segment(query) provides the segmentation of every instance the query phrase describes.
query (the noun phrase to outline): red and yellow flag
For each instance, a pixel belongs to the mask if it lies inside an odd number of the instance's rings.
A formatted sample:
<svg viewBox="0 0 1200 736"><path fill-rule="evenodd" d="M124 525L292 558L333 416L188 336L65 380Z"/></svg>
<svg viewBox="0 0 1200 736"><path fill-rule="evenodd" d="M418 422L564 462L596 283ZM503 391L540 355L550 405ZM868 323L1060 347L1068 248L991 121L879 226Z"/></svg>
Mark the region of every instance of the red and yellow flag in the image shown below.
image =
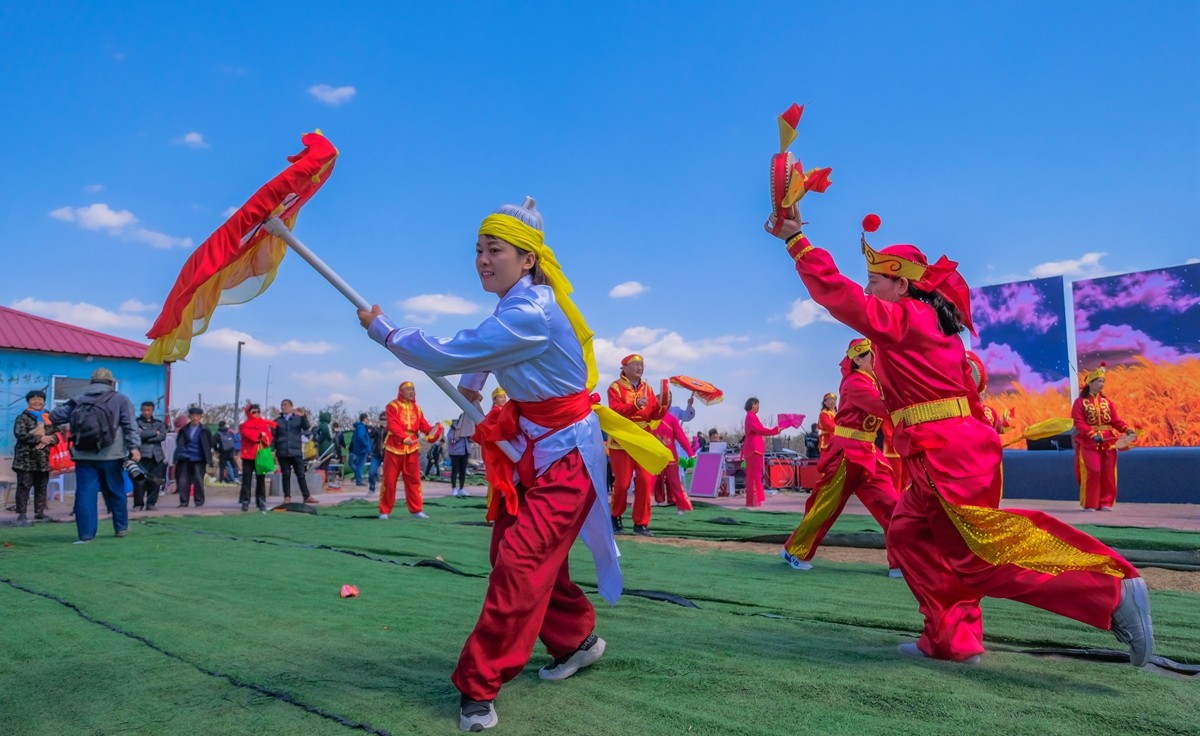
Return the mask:
<svg viewBox="0 0 1200 736"><path fill-rule="evenodd" d="M330 176L338 154L337 150L319 131L302 136L304 150L288 159L291 165L261 188L189 257L164 303L163 310L146 336L153 340L142 362L159 364L184 358L189 351L192 338L204 332L217 305L245 303L263 293L272 282L288 246L268 232L263 224L272 216L279 217L291 229L301 208Z"/></svg>

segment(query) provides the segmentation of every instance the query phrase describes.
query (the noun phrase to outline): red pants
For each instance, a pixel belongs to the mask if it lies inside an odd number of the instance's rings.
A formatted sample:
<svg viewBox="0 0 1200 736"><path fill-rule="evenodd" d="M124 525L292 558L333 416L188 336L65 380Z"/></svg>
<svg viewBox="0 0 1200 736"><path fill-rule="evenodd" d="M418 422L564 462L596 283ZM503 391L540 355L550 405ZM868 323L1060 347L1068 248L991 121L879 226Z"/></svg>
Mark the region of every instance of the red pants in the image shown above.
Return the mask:
<svg viewBox="0 0 1200 736"><path fill-rule="evenodd" d="M899 498L890 466L878 461L875 470L869 473L860 465L843 460L829 467L807 499L804 518L784 545L788 552L804 560L811 560L824 537L843 510L851 495L856 494L886 534ZM889 547L887 553L889 569L898 567Z"/></svg>
<svg viewBox="0 0 1200 736"><path fill-rule="evenodd" d="M395 506L398 475L403 475L406 504L409 512L414 514L422 511L423 501L420 471L420 458L417 452L401 455L391 452L385 452L379 510L381 514L390 514Z"/></svg>
<svg viewBox="0 0 1200 736"><path fill-rule="evenodd" d="M620 518L626 509L628 490L631 480L634 482L634 501L632 515L634 524L638 526L649 526L651 518L651 494L656 477L640 466L623 450L612 448L609 457L614 477L613 493L610 502L611 515L615 518Z"/></svg>
<svg viewBox="0 0 1200 736"><path fill-rule="evenodd" d="M928 656L957 661L984 652L980 598L986 596L1015 600L1107 630L1111 627L1111 616L1119 601L1122 577L1084 570L1069 570L1053 575L1013 564L995 565L974 554L942 505L938 492L945 498L969 498L971 488L982 489L975 496L988 496L994 477L994 468L982 463L975 474L938 474L935 479L927 468L924 454L906 460L911 485L899 499L887 536L887 546L899 562L924 618L924 629L917 646ZM1136 570L1110 548L1077 529L1038 511L1009 510L1005 512L1029 518L1036 526L1057 538L1058 542L1025 552L1035 554L1045 563L1078 551L1108 556L1126 579L1138 577ZM953 463L953 454L939 459Z"/></svg>
<svg viewBox="0 0 1200 736"><path fill-rule="evenodd" d="M1077 462L1077 479L1080 484L1080 506L1086 509L1095 509L1114 506L1117 489L1117 451L1113 449L1098 449L1081 446L1076 448Z"/></svg>
<svg viewBox="0 0 1200 736"><path fill-rule="evenodd" d="M673 461L656 477L654 489L654 498L657 503L669 500L681 511L692 511L693 507L684 489L681 481L678 461Z"/></svg>
<svg viewBox="0 0 1200 736"><path fill-rule="evenodd" d="M581 589L570 580L567 555L596 497L579 451L573 451L550 466L528 489L518 485L520 507L517 516L510 515L501 502L491 538L490 557L493 567L480 618L464 646L451 680L461 693L474 700L495 699L502 685L520 673L529 660L536 640L540 638L552 658L574 652L595 629L595 611Z"/></svg>
<svg viewBox="0 0 1200 736"><path fill-rule="evenodd" d="M745 467L745 490L747 507L761 507L766 497L763 485L764 455L756 452L744 457Z"/></svg>

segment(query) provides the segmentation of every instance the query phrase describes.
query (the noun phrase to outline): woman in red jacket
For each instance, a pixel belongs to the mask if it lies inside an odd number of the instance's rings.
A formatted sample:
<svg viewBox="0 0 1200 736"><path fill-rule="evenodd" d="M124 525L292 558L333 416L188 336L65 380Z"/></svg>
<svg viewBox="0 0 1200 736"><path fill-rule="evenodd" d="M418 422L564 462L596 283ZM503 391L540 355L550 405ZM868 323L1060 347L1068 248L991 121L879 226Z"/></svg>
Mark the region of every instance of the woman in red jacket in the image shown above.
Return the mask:
<svg viewBox="0 0 1200 736"><path fill-rule="evenodd" d="M835 419L837 408L838 398L836 393L828 392L823 396L821 408L818 415L818 429L819 433L818 446L818 454L822 455L829 450L834 434L836 424Z"/></svg>
<svg viewBox="0 0 1200 736"><path fill-rule="evenodd" d="M766 428L758 418L759 400L753 397L745 402L746 415L741 457L745 465L745 478L746 506L750 508L761 507L765 498L763 483L765 444L763 437L778 435L780 431L779 427Z"/></svg>
<svg viewBox="0 0 1200 736"><path fill-rule="evenodd" d="M272 432L275 428L275 423L261 416L261 410L258 404L248 404L245 408L245 418L240 426L242 471L241 487L239 497L242 511L247 511L249 506L251 479L255 484L255 500L257 508L261 511L266 511L265 477L256 472L256 455L261 447L271 447L273 441Z"/></svg>
<svg viewBox="0 0 1200 736"><path fill-rule="evenodd" d="M862 240L869 278L865 290L842 274L827 252L812 245L801 231L799 219L782 222L779 232L811 297L840 321L870 339L876 350L876 370L895 428L894 441L909 474L910 484L897 505L886 539L924 616L924 631L917 642L900 645L904 654L975 664L984 650L980 600L984 595L1019 601L1110 631L1130 647L1130 661L1139 668L1147 663L1154 643L1146 584L1127 560L1092 537L1048 515L1036 511L996 509L987 505L1001 452L997 433L982 421L983 414L959 334L971 325L969 288L957 271L957 264L944 257L932 265L915 245L894 245L877 252Z"/></svg>

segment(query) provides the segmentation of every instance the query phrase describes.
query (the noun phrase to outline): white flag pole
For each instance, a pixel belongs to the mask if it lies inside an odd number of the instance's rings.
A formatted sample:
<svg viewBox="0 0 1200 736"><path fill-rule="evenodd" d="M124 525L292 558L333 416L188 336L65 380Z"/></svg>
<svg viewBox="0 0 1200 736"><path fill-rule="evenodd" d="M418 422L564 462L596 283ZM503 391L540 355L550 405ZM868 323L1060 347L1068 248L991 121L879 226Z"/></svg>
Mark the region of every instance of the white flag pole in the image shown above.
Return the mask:
<svg viewBox="0 0 1200 736"><path fill-rule="evenodd" d="M364 311L371 311L372 305L365 299L310 249L293 235L284 222L272 215L266 222L264 226L269 232L282 240L340 292L357 308ZM450 383L445 377L426 374L473 422L478 423L484 420L482 412L454 387ZM520 460L520 454L509 442L502 440L496 443L515 463Z"/></svg>

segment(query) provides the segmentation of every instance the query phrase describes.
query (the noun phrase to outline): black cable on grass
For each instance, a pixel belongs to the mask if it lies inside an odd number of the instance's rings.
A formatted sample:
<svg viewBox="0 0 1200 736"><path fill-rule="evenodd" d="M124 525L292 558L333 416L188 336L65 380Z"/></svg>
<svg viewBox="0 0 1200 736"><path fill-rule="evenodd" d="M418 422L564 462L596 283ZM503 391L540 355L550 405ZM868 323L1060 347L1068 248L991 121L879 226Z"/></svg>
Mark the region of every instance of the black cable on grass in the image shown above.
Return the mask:
<svg viewBox="0 0 1200 736"><path fill-rule="evenodd" d="M289 693L245 680L235 676L202 666L160 646L146 637L95 617L84 611L77 605L57 595L32 589L6 577L0 576L0 581L17 590L55 602L71 610L88 622L96 624L124 637L134 640L171 659L190 666L203 674L223 680L236 687L252 691L278 700L351 729L381 736L392 736L390 731L376 727L369 723L353 720L311 704L299 700Z"/></svg>
<svg viewBox="0 0 1200 736"><path fill-rule="evenodd" d="M683 607L700 609L691 599L675 594L661 591L624 588L622 595L636 596L658 601L667 602Z"/></svg>
<svg viewBox="0 0 1200 736"><path fill-rule="evenodd" d="M429 567L472 578L482 578L487 576L464 572L442 560L426 559L415 562L408 562L379 557L355 550L325 545L308 545L296 543L286 543L254 538L244 538L203 529L183 529L154 521L144 521L143 524L178 533L191 533L199 535L210 536L231 541L247 542L293 549L303 549L334 552L372 561L406 567Z"/></svg>

